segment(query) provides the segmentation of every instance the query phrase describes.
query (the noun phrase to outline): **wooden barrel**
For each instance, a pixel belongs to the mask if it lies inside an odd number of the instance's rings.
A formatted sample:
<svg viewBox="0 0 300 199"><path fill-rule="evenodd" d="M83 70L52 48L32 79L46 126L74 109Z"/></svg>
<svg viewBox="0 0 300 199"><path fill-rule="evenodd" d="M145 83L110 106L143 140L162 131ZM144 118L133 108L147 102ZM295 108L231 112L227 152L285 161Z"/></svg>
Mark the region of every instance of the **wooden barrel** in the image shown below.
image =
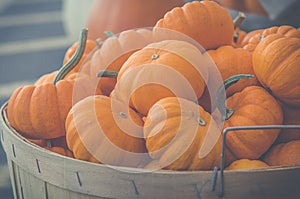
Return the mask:
<svg viewBox="0 0 300 199"><path fill-rule="evenodd" d="M185 199L215 199L219 198L220 172L208 171L154 171L111 166L91 163L70 158L57 154L32 144L20 135L9 125L6 115L6 103L1 107L1 132L0 139L7 156L13 190L15 199L91 199L114 198L135 199L153 198L172 199L176 198ZM300 198L300 166L294 167L274 167L266 169L245 170L237 171L224 171L223 179L224 191L223 198L237 199L268 198L277 199L287 198L292 199Z"/></svg>

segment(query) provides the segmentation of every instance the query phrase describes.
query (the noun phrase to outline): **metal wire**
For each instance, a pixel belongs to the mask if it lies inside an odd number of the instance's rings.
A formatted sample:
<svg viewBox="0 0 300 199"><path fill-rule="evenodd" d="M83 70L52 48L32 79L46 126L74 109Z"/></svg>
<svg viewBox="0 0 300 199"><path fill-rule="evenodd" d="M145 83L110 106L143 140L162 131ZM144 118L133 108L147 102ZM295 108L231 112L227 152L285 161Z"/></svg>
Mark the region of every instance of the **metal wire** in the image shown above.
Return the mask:
<svg viewBox="0 0 300 199"><path fill-rule="evenodd" d="M223 197L224 195L224 176L225 158L225 149L226 137L228 133L233 131L250 130L254 130L273 129L300 129L300 125L265 125L263 126L245 126L229 127L223 130L222 141L221 159L220 168L220 174L219 193L219 197Z"/></svg>

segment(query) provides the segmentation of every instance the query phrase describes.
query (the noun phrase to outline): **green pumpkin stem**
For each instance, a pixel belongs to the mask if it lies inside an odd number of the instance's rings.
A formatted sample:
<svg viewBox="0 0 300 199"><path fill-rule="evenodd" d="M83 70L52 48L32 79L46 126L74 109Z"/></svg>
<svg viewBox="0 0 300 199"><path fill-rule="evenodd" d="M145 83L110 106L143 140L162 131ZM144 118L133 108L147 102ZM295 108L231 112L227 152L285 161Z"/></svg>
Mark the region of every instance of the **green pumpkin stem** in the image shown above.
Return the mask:
<svg viewBox="0 0 300 199"><path fill-rule="evenodd" d="M235 110L229 109L226 106L226 93L224 96L224 91L226 91L226 89L237 82L241 79L247 78L247 79L255 77L253 75L249 74L240 74L231 77L225 80L218 90L217 93L217 107L222 115L222 117L223 121L228 119L233 115L234 111Z"/></svg>
<svg viewBox="0 0 300 199"><path fill-rule="evenodd" d="M118 74L118 71L108 70L101 70L97 75L97 77L101 78L102 77L117 78Z"/></svg>
<svg viewBox="0 0 300 199"><path fill-rule="evenodd" d="M61 80L77 65L82 57L85 49L87 37L87 32L89 31L85 28L83 29L82 30L80 36L78 48L77 48L75 53L74 54L66 64L62 66L56 75L53 80L53 84L55 84L60 80Z"/></svg>

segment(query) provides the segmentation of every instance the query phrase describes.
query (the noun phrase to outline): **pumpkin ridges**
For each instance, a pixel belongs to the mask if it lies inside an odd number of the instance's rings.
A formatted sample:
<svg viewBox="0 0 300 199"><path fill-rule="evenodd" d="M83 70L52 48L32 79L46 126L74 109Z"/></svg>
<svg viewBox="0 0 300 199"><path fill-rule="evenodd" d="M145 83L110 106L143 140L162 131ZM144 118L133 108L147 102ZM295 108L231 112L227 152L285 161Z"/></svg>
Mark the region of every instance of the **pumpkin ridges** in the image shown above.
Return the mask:
<svg viewBox="0 0 300 199"><path fill-rule="evenodd" d="M25 132L35 132L31 122L30 117L20 117L20 115L25 115L29 112L30 104L30 99L34 91L34 87L32 86L23 86L16 90L12 96L11 95L12 101L9 100L8 107L8 119L11 125L19 131L24 133ZM27 96L29 98L24 98Z"/></svg>
<svg viewBox="0 0 300 199"><path fill-rule="evenodd" d="M165 14L164 18L160 19L156 24L155 27L164 28L175 30L183 33L189 36L197 41L201 45L206 49L213 49L219 46L228 44L229 45L231 44L234 32L233 23L231 17L226 9L222 7L215 2L211 1L202 1L200 2L195 1L184 4L186 5L179 8L175 8ZM213 21L208 16L216 17L217 21ZM212 13L218 13L217 16L210 14ZM207 15L207 9L210 12ZM208 34L211 37L207 37Z"/></svg>
<svg viewBox="0 0 300 199"><path fill-rule="evenodd" d="M63 130L61 125L55 125L60 123L60 118L57 107L58 104L56 96L57 92L56 91L55 85L51 84L43 84L35 87L34 91L30 100L30 114L32 126L37 134L41 134L41 136L46 139L50 138L63 136L65 134ZM48 135L45 135L40 129L47 129ZM51 109L46 109L47 111L41 107L51 107Z"/></svg>
<svg viewBox="0 0 300 199"><path fill-rule="evenodd" d="M300 38L290 38L277 34L272 34L267 37L262 41L258 45L253 53L253 68L256 75L261 84L265 87L271 90L272 94L284 102L297 107L298 102L300 102L300 98L298 95L300 89L299 85L299 72L298 65L300 61L299 55L300 51ZM289 85L294 85L292 87Z"/></svg>
<svg viewBox="0 0 300 199"><path fill-rule="evenodd" d="M270 165L273 166L293 166L300 165L300 140L295 140L285 143L278 144L272 147L268 152L264 158L264 161Z"/></svg>

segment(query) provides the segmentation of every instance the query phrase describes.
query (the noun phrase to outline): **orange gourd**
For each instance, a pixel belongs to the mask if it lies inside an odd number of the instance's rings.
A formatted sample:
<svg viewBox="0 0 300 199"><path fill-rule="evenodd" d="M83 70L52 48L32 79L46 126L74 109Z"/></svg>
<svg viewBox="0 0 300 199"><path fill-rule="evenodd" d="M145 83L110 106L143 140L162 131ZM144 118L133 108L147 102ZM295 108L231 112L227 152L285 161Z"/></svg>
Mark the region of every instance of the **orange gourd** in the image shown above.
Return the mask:
<svg viewBox="0 0 300 199"><path fill-rule="evenodd" d="M221 113L224 124L223 129L230 127L243 126L277 125L281 125L283 121L283 114L280 106L276 99L263 88L258 86L248 86L241 91L226 99L226 102L222 97L218 95L218 108ZM230 159L258 159L265 153L274 142L279 134L279 130L251 130L233 131L227 134L226 139L226 153ZM225 88L240 79L240 76L233 76L225 81Z"/></svg>
<svg viewBox="0 0 300 199"><path fill-rule="evenodd" d="M264 162L260 160L256 160L242 159L238 159L240 160L236 160L229 165L229 166L224 169L227 170L243 170L254 169L263 168L267 168L270 166Z"/></svg>
<svg viewBox="0 0 300 199"><path fill-rule="evenodd" d="M166 13L165 16L156 23L155 27L169 29L183 33L194 39L196 41L205 49L215 49L223 45L229 45L232 43L234 35L234 27L232 19L228 11L215 2L211 1L195 1L187 3L181 7L177 7Z"/></svg>
<svg viewBox="0 0 300 199"><path fill-rule="evenodd" d="M14 91L8 102L7 113L9 124L24 136L33 139L49 139L64 136L65 132L64 124L67 115L72 106L72 104L85 97L95 93L92 83L87 78L71 79L62 80L77 62L84 48L84 41L79 49L79 50L73 58L65 65L60 70L54 78L53 82L35 85L28 85L20 87ZM86 39L86 31L82 31L82 40ZM76 87L77 89L76 93L72 90Z"/></svg>
<svg viewBox="0 0 300 199"><path fill-rule="evenodd" d="M274 34L278 34L283 35L290 38L300 38L300 31L295 28L295 27L287 25L284 25L280 26L275 26L268 28L255 31L253 33L253 36L249 38L247 44L245 40L243 48L251 52L253 52L258 44L265 38L269 35ZM254 33L258 32L255 35Z"/></svg>
<svg viewBox="0 0 300 199"><path fill-rule="evenodd" d="M210 67L210 74L219 73L224 81L225 80L232 76L240 74L250 74L254 76L253 78L249 79L242 79L233 85L226 89L226 96L229 97L235 93L240 91L246 87L253 85L257 85L257 80L254 75L255 75L253 70L252 63L252 54L246 50L242 48L235 48L229 45L226 46L222 46L215 50L210 50L206 52L211 58L217 66L216 68ZM210 102L211 99L216 99L216 95L218 87L220 86L218 81L213 77L217 76L210 75L209 80L207 85L211 90L213 92L210 92L206 89L203 95L198 102L200 104L209 112L214 110L216 101ZM212 104L212 107L209 105Z"/></svg>
<svg viewBox="0 0 300 199"><path fill-rule="evenodd" d="M253 68L256 76L260 83L270 92L277 98L281 101L291 106L300 106L300 72L299 68L300 64L300 38L292 38L288 37L278 34L273 34L268 36L259 43L255 49L253 53Z"/></svg>
<svg viewBox="0 0 300 199"><path fill-rule="evenodd" d="M278 144L272 147L268 152L264 158L264 161L271 166L293 166L300 165L300 140L294 140L289 142L285 143Z"/></svg>
<svg viewBox="0 0 300 199"><path fill-rule="evenodd" d="M140 116L122 102L114 98L112 98L102 95L96 95L85 98L73 106L68 115L66 121L66 138L68 147L73 153L75 158L87 161L118 166L122 166L137 167L149 159L145 145L145 141L143 137L143 122Z"/></svg>
<svg viewBox="0 0 300 199"><path fill-rule="evenodd" d="M219 165L220 164L221 142L221 134L217 124L208 112L204 111L202 107L191 101L182 98L174 97L166 97L155 103L151 108L145 120L144 129L146 144L149 154L154 161L152 163L148 164L146 168L152 169L156 169L160 168L174 170L210 170Z"/></svg>
<svg viewBox="0 0 300 199"><path fill-rule="evenodd" d="M117 83L115 87L115 94L119 96L118 98L122 99L127 102L142 115L146 115L151 106L160 99L170 96L176 96L188 99L196 102L198 98L202 96L208 76L208 67L211 62L206 55L201 54L198 48L187 42L176 40L167 40L146 45L147 46L131 55L121 68L117 77Z"/></svg>
<svg viewBox="0 0 300 199"><path fill-rule="evenodd" d="M140 28L142 29L128 30L124 31L117 35L114 35L108 38L102 43L101 47L94 52L92 56L90 61L90 65L86 65L89 67L87 74L93 79L97 78L96 77L98 72L102 70L110 70L119 71L124 62L128 59L128 57L136 51L141 49L147 45L153 42L152 30L144 28ZM106 78L104 77L99 80L99 87L104 95L109 96L110 92L113 90L116 83L116 80L112 78ZM87 70L83 68L82 70Z"/></svg>
<svg viewBox="0 0 300 199"><path fill-rule="evenodd" d="M283 124L286 125L300 125L300 107L291 107L285 104L283 104L281 105L283 110L284 118ZM282 129L276 141L277 143L288 142L294 140L300 140L300 129L298 128L290 128L288 129Z"/></svg>

